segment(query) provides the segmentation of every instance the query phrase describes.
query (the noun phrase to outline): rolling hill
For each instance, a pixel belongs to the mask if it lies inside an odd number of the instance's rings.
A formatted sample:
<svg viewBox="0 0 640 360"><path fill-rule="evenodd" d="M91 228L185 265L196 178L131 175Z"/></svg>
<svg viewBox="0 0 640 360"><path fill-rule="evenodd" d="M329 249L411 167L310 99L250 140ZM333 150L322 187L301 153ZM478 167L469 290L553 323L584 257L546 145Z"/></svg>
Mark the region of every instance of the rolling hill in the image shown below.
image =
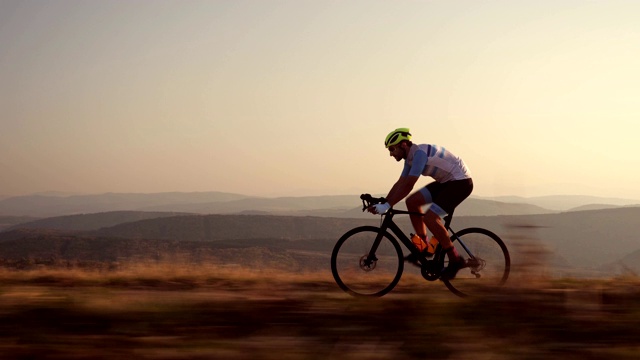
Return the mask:
<svg viewBox="0 0 640 360"><path fill-rule="evenodd" d="M29 221L17 222L13 225L6 228L5 231L16 229L54 229L59 230L82 231L96 230L105 227L109 227L124 223L156 218L184 215L183 213L163 212L120 211L115 211L111 212L62 216L56 217L51 217L42 219L22 218L24 220L31 220Z"/></svg>
<svg viewBox="0 0 640 360"><path fill-rule="evenodd" d="M224 248L255 247L319 251L326 255L340 236L347 230L359 225L379 225L380 217L371 215L369 219L258 215L182 215L155 218L123 223L90 231L78 231L78 224L73 229L52 231L33 229L0 232L0 254L20 248L22 240L40 241L43 247L50 246L51 240L66 236L85 241L87 247L93 243L87 239L111 239L120 244L129 240L136 242L149 241L153 242L148 254L155 254L153 248L164 242L215 243ZM514 263L530 261L529 256L540 256L528 252L530 248L544 248L550 252L550 258L545 261L568 266L578 269L601 269L640 249L640 225L637 221L640 216L640 207L622 208L549 214L500 216L456 216L452 225L454 229L476 226L487 228L499 234L508 245L513 255ZM407 217L399 218L398 222L406 232L412 231ZM103 240L100 246L108 246L110 240ZM111 217L115 214L106 213L102 216ZM109 250L93 249L97 252Z"/></svg>
<svg viewBox="0 0 640 360"><path fill-rule="evenodd" d="M13 226L18 224L22 224L33 221L37 220L39 218L27 216L0 216L0 231L5 230Z"/></svg>
<svg viewBox="0 0 640 360"><path fill-rule="evenodd" d="M156 219L152 219L118 225L98 230L90 233L97 236L142 239L180 240L187 241L212 241L246 239L258 239L273 238L287 240L331 239L337 239L346 231L360 224L376 225L380 218L372 215L373 219L366 221L351 219L312 217L301 217L262 215L189 215Z"/></svg>

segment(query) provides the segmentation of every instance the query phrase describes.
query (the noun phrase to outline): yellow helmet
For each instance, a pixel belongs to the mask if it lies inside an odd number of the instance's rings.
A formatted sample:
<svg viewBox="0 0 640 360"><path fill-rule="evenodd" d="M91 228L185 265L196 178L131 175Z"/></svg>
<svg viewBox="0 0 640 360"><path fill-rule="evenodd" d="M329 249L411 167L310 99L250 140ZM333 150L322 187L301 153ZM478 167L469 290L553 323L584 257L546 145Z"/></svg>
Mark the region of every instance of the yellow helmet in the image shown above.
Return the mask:
<svg viewBox="0 0 640 360"><path fill-rule="evenodd" d="M410 128L398 128L388 134L385 140L385 147L388 148L391 146L398 144L402 141L405 140L411 140Z"/></svg>

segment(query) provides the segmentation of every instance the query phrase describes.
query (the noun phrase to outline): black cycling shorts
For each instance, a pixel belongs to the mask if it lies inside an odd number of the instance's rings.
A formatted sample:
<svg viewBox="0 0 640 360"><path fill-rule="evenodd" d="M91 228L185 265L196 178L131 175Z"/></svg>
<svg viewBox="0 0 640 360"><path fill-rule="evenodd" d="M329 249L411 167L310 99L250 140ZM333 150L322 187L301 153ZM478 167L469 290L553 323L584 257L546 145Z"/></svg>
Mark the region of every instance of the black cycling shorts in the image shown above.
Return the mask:
<svg viewBox="0 0 640 360"><path fill-rule="evenodd" d="M431 210L443 217L452 215L456 207L470 195L473 189L473 182L471 178L467 179L457 180L442 183L436 182L430 183L420 190L427 203L432 203Z"/></svg>

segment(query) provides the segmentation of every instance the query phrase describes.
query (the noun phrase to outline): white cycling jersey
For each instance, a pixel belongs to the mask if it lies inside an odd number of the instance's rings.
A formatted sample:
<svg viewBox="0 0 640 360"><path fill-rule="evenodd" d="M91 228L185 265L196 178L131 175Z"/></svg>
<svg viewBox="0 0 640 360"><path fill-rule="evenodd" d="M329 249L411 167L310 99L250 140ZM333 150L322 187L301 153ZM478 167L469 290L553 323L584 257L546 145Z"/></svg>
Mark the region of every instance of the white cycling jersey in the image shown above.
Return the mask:
<svg viewBox="0 0 640 360"><path fill-rule="evenodd" d="M471 173L461 158L455 155L443 147L431 144L413 144L408 153L402 173L402 177L411 176L418 176L422 175L432 177L438 182L442 183L450 181L467 179L471 178Z"/></svg>

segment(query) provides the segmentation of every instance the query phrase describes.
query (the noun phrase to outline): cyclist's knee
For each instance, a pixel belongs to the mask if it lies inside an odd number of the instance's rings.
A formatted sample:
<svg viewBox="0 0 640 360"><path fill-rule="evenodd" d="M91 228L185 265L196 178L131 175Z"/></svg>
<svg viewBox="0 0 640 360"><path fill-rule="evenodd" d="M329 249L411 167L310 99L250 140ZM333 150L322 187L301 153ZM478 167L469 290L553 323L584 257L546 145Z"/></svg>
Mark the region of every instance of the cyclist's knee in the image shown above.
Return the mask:
<svg viewBox="0 0 640 360"><path fill-rule="evenodd" d="M407 207L410 211L414 211L418 210L424 205L425 205L423 197L418 193L416 193L406 198L405 202Z"/></svg>
<svg viewBox="0 0 640 360"><path fill-rule="evenodd" d="M425 215L424 217L424 221L427 226L431 228L433 226L438 226L442 224L443 224L442 219L438 214L430 210L428 210Z"/></svg>

